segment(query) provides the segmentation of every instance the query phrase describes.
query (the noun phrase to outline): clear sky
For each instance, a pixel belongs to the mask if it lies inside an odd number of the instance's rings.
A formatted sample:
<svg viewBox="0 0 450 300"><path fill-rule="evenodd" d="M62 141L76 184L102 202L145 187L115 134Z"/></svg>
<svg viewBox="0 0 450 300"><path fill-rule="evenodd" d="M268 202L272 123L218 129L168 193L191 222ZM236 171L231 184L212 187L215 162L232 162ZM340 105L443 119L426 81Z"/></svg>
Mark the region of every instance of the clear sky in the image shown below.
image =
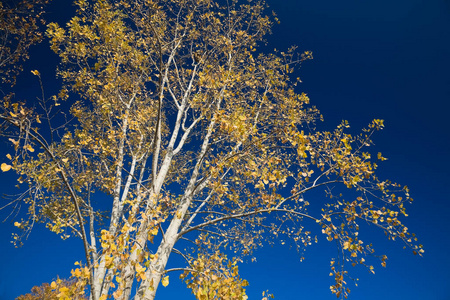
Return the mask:
<svg viewBox="0 0 450 300"><path fill-rule="evenodd" d="M426 251L423 258L416 257L408 250L403 250L401 244L385 240L383 234L369 229L366 233L366 240L373 240L378 251L388 255L387 269L377 264L374 275L361 268L354 268L352 275L360 278L357 288L350 284L350 299L418 299L441 300L450 299L449 215L450 211L449 181L450 127L449 123L450 77L450 2L446 0L381 0L375 1L345 0L341 1L329 0L304 1L300 0L268 0L271 9L277 13L281 23L275 26L266 49L286 49L291 45L298 45L300 50L313 50L314 60L304 63L299 73L303 82L299 89L306 92L325 117L325 122L319 126L330 131L343 119L348 120L355 133L375 118L385 119L386 129L375 136L376 149L389 159L380 166L380 177L392 179L410 187L414 203L408 206L409 214L406 222L411 231L417 234ZM268 289L279 299L335 299L328 289L333 282L329 275L329 261L336 249L320 235L319 242L306 249L306 260L300 263L298 254L287 246L268 247L257 252L258 261L240 266L242 276L250 282L248 289L250 299L260 299L261 292ZM74 261L83 259L82 243L78 240L63 241L38 225L22 248L16 249L10 244L13 222L0 223L0 299L11 299L30 290L33 285L49 282L58 275L68 277ZM44 82L51 90L57 59L47 50L49 46L45 43L35 49L17 88L19 97L35 98L38 88L28 70L37 69L43 74ZM158 290L157 299L195 299L178 281L173 274L169 287ZM49 9L51 20L70 17L70 8L64 1L56 1ZM11 180L11 174L0 174L0 193L12 193L15 179ZM6 153L4 142L0 150L1 158ZM2 221L8 214L4 210L0 215Z"/></svg>

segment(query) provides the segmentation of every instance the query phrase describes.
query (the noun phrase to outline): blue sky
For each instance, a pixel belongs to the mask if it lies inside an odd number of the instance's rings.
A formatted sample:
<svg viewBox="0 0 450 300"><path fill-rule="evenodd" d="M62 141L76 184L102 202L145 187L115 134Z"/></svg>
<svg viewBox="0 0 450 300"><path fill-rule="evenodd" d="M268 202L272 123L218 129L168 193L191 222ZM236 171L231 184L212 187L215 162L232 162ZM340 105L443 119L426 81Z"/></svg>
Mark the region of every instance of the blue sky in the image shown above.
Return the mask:
<svg viewBox="0 0 450 300"><path fill-rule="evenodd" d="M326 121L319 127L331 130L343 119L348 120L355 133L375 118L385 119L386 129L375 136L376 149L389 159L380 166L380 177L390 178L410 187L414 203L408 207L409 215L406 222L411 231L417 234L426 251L423 258L416 257L408 250L403 250L401 244L385 240L383 234L369 228L366 232L367 240L372 239L378 251L388 254L387 269L377 265L374 276L361 268L354 268L352 275L360 278L357 288L350 284L350 299L420 299L441 300L450 299L450 258L448 254L450 230L449 223L450 199L448 187L450 164L448 157L450 153L448 111L450 96L450 2L443 0L393 0L364 1L350 0L336 1L268 0L269 7L278 14L281 24L275 26L266 49L286 49L291 45L298 45L300 50L313 50L314 60L305 62L299 73L303 82L299 87L322 112ZM329 276L329 259L334 255L335 247L319 236L319 242L306 249L306 260L300 263L295 251L286 246L276 246L258 250L258 262L240 265L241 275L251 283L248 289L250 299L260 299L261 292L268 289L279 299L334 299L329 290L332 280ZM0 223L0 255L3 259L0 271L0 299L11 299L30 290L33 285L49 282L58 275L68 277L74 261L83 259L82 243L77 240L62 241L38 225L22 248L16 250L9 242L14 228L11 222ZM26 73L33 69L40 69L47 85L53 84L55 57L50 56L45 43L34 50L32 59L26 66ZM170 286L158 290L157 299L195 299L172 274ZM22 97L35 98L36 81L28 74L24 74L18 87ZM50 18L60 18L67 10L67 5L58 0L50 9ZM13 184L9 174L0 174L0 193L11 193ZM1 144L0 156L4 157L5 144ZM0 212L1 219L6 218L7 212Z"/></svg>

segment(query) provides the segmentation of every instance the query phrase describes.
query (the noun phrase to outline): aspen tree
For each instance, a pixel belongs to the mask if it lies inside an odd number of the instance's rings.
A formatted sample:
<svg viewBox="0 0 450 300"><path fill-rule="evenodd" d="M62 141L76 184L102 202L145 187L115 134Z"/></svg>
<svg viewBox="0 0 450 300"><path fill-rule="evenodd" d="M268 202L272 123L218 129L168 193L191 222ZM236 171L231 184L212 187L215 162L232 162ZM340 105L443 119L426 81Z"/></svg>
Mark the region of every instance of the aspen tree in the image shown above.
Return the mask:
<svg viewBox="0 0 450 300"><path fill-rule="evenodd" d="M387 257L374 252L369 242L359 235L361 223L369 223L385 232L388 238L401 240L417 254L424 252L402 221L407 216L404 203L412 201L407 187L376 177L377 163L386 159L370 150L372 135L383 128L383 120L374 120L358 135L350 135L346 121L332 131L317 131L314 125L322 118L305 93L299 92L294 74L302 62L313 57L309 51L298 54L295 47L283 52L264 54L257 51L275 20L265 14L266 5L260 0L242 4L237 1L187 0L76 0L77 14L65 26L50 23L47 32L53 50L62 59L57 73L64 83L59 94L49 99L41 99L41 106L9 101L2 103L0 117L12 150L0 168L19 175L19 184L27 190L17 200L28 205L28 218L15 223L25 233L38 221L66 239L71 236L81 238L86 258L72 273L74 278L89 288L92 300L119 299L154 299L159 285L169 286L172 276L181 276L198 299L246 299L245 287L248 283L239 276L238 263L244 257L253 257L254 250L274 241L291 241L302 255L303 249L315 241L314 232L318 230L338 247L340 255L331 261L330 271L335 280L330 292L345 298L349 291L345 284L349 265L363 265L373 272L369 257L377 255L384 267ZM170 255L181 255L186 263L176 268L167 269ZM313 190L325 191L320 198L308 197ZM63 115L59 113L59 107L68 108ZM100 209L109 206L107 214Z"/></svg>

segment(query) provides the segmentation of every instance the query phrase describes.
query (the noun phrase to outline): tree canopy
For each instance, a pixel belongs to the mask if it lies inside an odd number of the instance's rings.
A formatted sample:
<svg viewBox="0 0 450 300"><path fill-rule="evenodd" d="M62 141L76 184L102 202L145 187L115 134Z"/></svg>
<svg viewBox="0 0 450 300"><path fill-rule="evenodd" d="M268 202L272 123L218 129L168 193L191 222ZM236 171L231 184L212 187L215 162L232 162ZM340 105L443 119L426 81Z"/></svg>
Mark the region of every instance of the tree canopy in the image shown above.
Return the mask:
<svg viewBox="0 0 450 300"><path fill-rule="evenodd" d="M323 118L305 93L298 92L300 79L294 76L302 62L312 58L312 52L297 53L295 46L285 51L265 54L258 50L277 17L266 15L266 4L260 0L242 4L238 1L188 0L100 0L94 1L76 0L77 14L64 26L54 23L49 24L46 34L53 50L62 60L57 73L64 83L57 95L28 103L15 101L12 97L6 97L0 107L1 133L11 144L11 151L1 165L2 172L15 171L23 193L12 201L27 205L26 217L14 223L23 233L13 238L18 244L36 223L44 223L47 228L64 238L81 238L86 258L72 271L78 296L89 290L90 299L154 299L158 285L169 286L169 273L178 271L197 299L246 299L245 287L248 283L239 276L238 263L245 257L252 257L254 250L274 241L292 241L302 257L302 250L315 241L314 231L320 230L328 241L334 241L340 255L331 261L330 271L335 280L330 291L340 297L347 297L346 279L349 265L364 265L372 272L374 267L366 262L367 256L377 256L385 267L387 255L375 255L372 245L359 236L360 224L369 223L383 231L389 239L400 239L418 255L424 251L402 221L407 215L403 203L412 201L407 187L376 177L377 162L386 158L371 150L373 134L383 128L383 120L374 120L358 135L351 135L345 121L332 131L318 131L315 124ZM59 286L60 281L50 284L60 299L75 297L70 288ZM183 256L185 263L171 270L166 267L171 254ZM323 190L322 197L309 197L313 190ZM1 65L3 73L10 70L8 65ZM33 72L40 80L39 70Z"/></svg>
<svg viewBox="0 0 450 300"><path fill-rule="evenodd" d="M84 290L82 281L72 280L62 280L58 278L51 284L45 283L40 286L35 286L31 289L31 293L30 293L17 297L16 300L52 300L65 299L61 294L65 294L67 299L87 300L88 298L84 296Z"/></svg>
<svg viewBox="0 0 450 300"><path fill-rule="evenodd" d="M50 1L46 0L24 0L20 1L4 1L0 2L0 77L1 83L8 83L14 85L16 76L22 69L22 62L29 58L28 49L33 45L42 41L43 36L39 25L44 23L42 16L44 12L43 7Z"/></svg>

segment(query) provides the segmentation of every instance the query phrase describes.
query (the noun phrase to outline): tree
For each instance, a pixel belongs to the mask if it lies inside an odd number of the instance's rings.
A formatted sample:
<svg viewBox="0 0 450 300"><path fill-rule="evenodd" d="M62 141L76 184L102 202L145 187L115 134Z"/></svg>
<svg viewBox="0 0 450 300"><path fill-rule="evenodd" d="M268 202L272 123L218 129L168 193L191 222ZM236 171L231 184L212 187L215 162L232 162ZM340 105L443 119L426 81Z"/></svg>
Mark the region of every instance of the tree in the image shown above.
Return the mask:
<svg viewBox="0 0 450 300"><path fill-rule="evenodd" d="M26 186L25 192L15 200L28 204L28 218L14 224L26 233L37 222L44 222L49 229L65 238L74 235L82 240L86 258L85 265L73 271L73 276L90 287L91 299L104 300L111 294L116 299L154 299L158 286L169 284L168 272L179 271L198 299L246 299L245 291L246 281L240 278L237 265L240 259L273 240L291 240L300 251L314 241L312 230L316 227L340 249L340 256L331 261L331 271L336 280L330 291L346 298L349 290L345 287L346 265L365 265L373 272L364 257L374 255L374 250L359 237L359 223L370 223L384 231L389 239L399 239L419 254L424 251L400 219L406 215L404 203L411 201L408 188L376 176L377 160L385 160L381 154L375 155L367 149L375 132L383 128L383 120L375 120L357 136L347 133L349 126L346 121L330 132L316 130L314 123L321 119L319 111L311 105L306 94L296 92L297 79L292 79L294 71L304 60L312 58L310 51L296 55L296 49L268 54L255 54L274 21L264 13L265 3L258 1L240 5L236 0L225 5L211 0L177 0L95 1L77 0L77 15L63 28L53 23L47 28L52 48L62 59L58 74L65 82L60 93L33 106L5 100L1 112L3 134L12 144L14 151L1 166L4 172L12 170L19 174L18 183ZM166 268L171 253L184 257L186 264L174 269ZM319 199L309 198L309 192L322 188L326 196ZM312 201L323 209L307 209ZM386 255L380 255L381 263L385 265ZM138 294L130 295L135 286Z"/></svg>

